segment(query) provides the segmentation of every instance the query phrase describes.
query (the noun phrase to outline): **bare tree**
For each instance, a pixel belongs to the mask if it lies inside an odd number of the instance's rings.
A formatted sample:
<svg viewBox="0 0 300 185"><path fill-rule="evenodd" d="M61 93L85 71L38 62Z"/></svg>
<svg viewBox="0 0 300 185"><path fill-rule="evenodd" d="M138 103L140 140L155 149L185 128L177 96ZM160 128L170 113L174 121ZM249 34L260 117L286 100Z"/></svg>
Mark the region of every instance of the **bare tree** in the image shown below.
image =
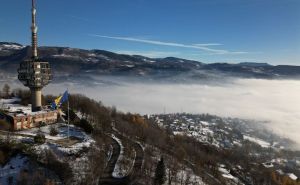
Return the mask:
<svg viewBox="0 0 300 185"><path fill-rule="evenodd" d="M152 175L154 174L156 166L156 161L152 158L153 154L153 149L150 149L148 145L145 150L144 161L142 169L142 174L141 172L142 178L145 184L149 183L150 184L149 182L152 182Z"/></svg>
<svg viewBox="0 0 300 185"><path fill-rule="evenodd" d="M96 148L91 149L90 153L88 157L88 164L87 169L88 167L88 172L83 182L87 183L85 184L95 185L99 184L99 177L100 179L103 175L105 167L106 162L107 164L105 153L104 151L99 150L95 147Z"/></svg>
<svg viewBox="0 0 300 185"><path fill-rule="evenodd" d="M10 90L10 86L7 84L6 83L3 87L3 90L2 88L4 98L8 98L9 96Z"/></svg>
<svg viewBox="0 0 300 185"><path fill-rule="evenodd" d="M168 184L170 185L173 183L171 182L176 182L177 180L177 174L179 170L179 168L178 161L172 156L170 156L168 162L168 169L167 167L168 171L167 169L168 173Z"/></svg>
<svg viewBox="0 0 300 185"><path fill-rule="evenodd" d="M180 173L180 178L179 176L180 180L180 185L184 185L185 183L186 175L189 173L186 173L186 169L185 165L181 164L180 169L181 170Z"/></svg>

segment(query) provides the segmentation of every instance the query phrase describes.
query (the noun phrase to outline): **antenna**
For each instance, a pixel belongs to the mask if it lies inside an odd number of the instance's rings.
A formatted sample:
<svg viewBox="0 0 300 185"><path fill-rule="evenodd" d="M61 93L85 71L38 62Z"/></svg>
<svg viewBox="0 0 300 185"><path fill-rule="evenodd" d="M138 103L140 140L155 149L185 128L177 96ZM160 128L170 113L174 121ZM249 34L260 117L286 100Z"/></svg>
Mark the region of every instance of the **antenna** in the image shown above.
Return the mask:
<svg viewBox="0 0 300 185"><path fill-rule="evenodd" d="M31 28L32 34L32 57L33 59L37 59L38 55L37 50L37 31L38 29L36 25L36 15L35 0L32 0L32 24Z"/></svg>
<svg viewBox="0 0 300 185"><path fill-rule="evenodd" d="M37 35L36 16L36 11L35 0L31 0L32 2L32 7L31 11L32 17L31 31L32 47L32 57L31 59L22 61L18 70L18 79L22 82L24 86L29 87L31 92L31 96L32 112L36 112L42 110L42 102L41 98L42 94L42 88L49 84L51 82L52 76L51 72L51 68L48 62L47 61L39 60L38 57Z"/></svg>

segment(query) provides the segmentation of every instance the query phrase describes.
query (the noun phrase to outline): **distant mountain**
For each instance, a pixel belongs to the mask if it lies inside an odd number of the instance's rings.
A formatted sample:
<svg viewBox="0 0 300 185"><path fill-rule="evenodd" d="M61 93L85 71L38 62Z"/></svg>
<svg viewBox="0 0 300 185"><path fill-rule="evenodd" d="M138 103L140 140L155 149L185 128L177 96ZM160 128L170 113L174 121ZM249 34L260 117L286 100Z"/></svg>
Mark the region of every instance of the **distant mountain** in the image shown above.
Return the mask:
<svg viewBox="0 0 300 185"><path fill-rule="evenodd" d="M63 47L39 47L39 54L40 58L49 62L54 70L55 77L66 76L103 75L138 77L160 79L174 77L180 78L181 76L188 75L188 78L196 80L210 78L210 77L227 76L251 78L265 78L269 79L276 78L297 78L300 74L300 66L279 65L277 66L270 65L266 63L241 63L237 64L219 63L207 64L196 61L171 57L163 58L152 58L136 55L131 55L119 54L102 50L88 50ZM30 47L21 45L16 43L0 42L0 72L5 73L16 73L20 62L25 59L30 57Z"/></svg>
<svg viewBox="0 0 300 185"><path fill-rule="evenodd" d="M237 64L243 66L257 67L261 67L270 66L270 64L266 63L261 63L247 62L244 62Z"/></svg>

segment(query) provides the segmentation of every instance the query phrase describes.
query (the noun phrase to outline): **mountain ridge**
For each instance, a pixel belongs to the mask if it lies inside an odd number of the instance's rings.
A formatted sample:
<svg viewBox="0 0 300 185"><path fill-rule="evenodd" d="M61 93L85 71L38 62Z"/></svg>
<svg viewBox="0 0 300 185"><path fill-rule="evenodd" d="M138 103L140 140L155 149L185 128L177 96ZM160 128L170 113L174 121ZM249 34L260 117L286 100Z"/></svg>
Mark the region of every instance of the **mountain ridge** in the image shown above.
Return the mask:
<svg viewBox="0 0 300 185"><path fill-rule="evenodd" d="M174 57L156 58L151 58L139 55L134 55L120 54L104 50L96 49L89 50L76 48L64 47L56 47L44 46L39 48L39 55L42 60L48 61L54 70L53 71L56 75L63 74L75 75L76 74L111 75L123 76L146 77L156 77L160 78L176 76L189 73L193 73L190 77L197 79L200 78L207 78L207 74L217 76L228 76L250 78L260 78L264 79L283 78L298 78L300 75L300 66L284 65L271 65L267 63L244 62L235 64L229 63L205 63L197 61L178 58ZM29 46L24 46L20 44L11 42L0 42L0 71L7 73L15 73L19 65L20 61L30 57L31 50Z"/></svg>

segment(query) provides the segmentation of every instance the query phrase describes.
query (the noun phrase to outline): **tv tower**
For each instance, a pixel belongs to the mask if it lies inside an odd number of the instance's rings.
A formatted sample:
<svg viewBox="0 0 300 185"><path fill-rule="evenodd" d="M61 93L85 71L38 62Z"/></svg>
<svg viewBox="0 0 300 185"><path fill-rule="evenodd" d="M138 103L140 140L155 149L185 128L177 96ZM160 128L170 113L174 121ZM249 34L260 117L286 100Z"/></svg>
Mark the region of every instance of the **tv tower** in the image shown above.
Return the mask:
<svg viewBox="0 0 300 185"><path fill-rule="evenodd" d="M20 66L18 70L18 79L22 82L24 86L29 87L31 92L31 97L32 111L35 112L40 111L42 108L42 103L41 99L42 95L42 88L50 83L52 79L51 69L49 63L45 61L40 60L38 57L37 34L38 29L36 25L36 15L35 0L32 0L32 23L31 27L32 35L32 55L31 59L25 60L20 63Z"/></svg>

